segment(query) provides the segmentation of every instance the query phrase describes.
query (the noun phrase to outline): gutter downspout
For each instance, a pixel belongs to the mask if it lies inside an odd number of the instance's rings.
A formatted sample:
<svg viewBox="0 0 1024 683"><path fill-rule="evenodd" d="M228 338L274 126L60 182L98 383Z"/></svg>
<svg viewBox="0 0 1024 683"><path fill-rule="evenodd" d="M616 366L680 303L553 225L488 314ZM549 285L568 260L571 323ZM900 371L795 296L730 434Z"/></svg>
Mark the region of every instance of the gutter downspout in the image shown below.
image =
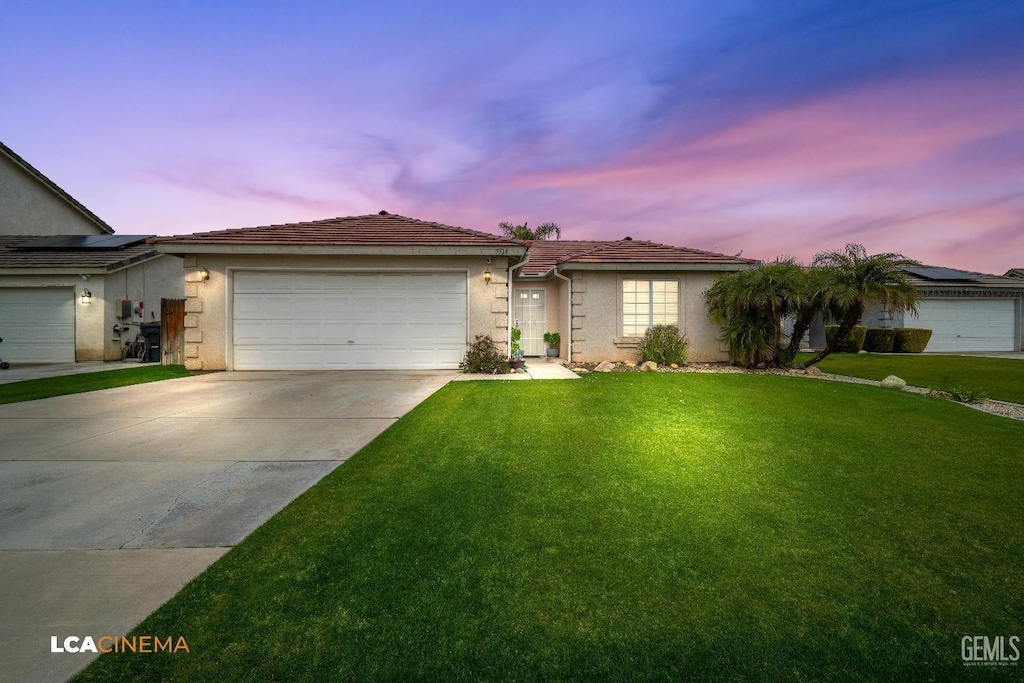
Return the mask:
<svg viewBox="0 0 1024 683"><path fill-rule="evenodd" d="M523 260L513 265L508 268L507 289L507 305L508 315L507 320L506 339L507 355L511 360L511 332L513 325L513 281L513 272L526 264L530 258L528 249L524 256Z"/></svg>
<svg viewBox="0 0 1024 683"><path fill-rule="evenodd" d="M566 336L567 346L567 361L572 364L572 300L573 296L572 285L572 279L561 274L556 266L552 269L552 274L568 283L567 308L567 332Z"/></svg>

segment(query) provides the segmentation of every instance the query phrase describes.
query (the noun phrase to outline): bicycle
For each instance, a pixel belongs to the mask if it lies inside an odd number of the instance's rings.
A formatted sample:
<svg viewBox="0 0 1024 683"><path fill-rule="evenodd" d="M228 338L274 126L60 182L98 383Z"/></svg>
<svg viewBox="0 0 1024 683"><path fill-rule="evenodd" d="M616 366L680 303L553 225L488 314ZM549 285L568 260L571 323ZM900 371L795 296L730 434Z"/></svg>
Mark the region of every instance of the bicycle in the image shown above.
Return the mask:
<svg viewBox="0 0 1024 683"><path fill-rule="evenodd" d="M139 332L134 340L126 341L122 354L121 360L125 361L130 358L134 358L141 362L144 362L148 349L148 344L146 338Z"/></svg>

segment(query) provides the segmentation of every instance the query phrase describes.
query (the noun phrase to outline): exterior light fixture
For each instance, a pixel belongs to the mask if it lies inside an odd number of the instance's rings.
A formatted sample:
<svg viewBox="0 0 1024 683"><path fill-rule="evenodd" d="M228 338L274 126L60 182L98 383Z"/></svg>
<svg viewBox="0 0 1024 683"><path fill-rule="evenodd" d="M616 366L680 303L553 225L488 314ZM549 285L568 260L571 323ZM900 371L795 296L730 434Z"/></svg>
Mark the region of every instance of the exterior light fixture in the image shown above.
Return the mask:
<svg viewBox="0 0 1024 683"><path fill-rule="evenodd" d="M488 270L486 270L483 275L484 280L488 284L490 284L492 279L492 273Z"/></svg>
<svg viewBox="0 0 1024 683"><path fill-rule="evenodd" d="M210 274L209 270L205 268L201 268L198 272L200 279L205 282L209 280Z"/></svg>
<svg viewBox="0 0 1024 683"><path fill-rule="evenodd" d="M91 303L92 294L90 290L86 289L83 289L80 296L80 303L84 305Z"/></svg>

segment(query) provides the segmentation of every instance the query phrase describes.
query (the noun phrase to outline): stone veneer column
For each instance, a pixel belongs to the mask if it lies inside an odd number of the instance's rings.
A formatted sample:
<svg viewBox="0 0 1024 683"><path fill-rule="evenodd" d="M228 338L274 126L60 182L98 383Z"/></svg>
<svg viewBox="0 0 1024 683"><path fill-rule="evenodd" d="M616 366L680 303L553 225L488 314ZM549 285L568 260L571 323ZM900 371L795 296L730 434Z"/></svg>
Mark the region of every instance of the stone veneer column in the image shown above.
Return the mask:
<svg viewBox="0 0 1024 683"><path fill-rule="evenodd" d="M199 270L197 255L187 255L183 265L186 270L184 291L185 295L184 338L185 343L184 352L186 370L203 370L203 365L199 352L203 337L202 330L200 326L203 303L200 294L200 288L203 283Z"/></svg>
<svg viewBox="0 0 1024 683"><path fill-rule="evenodd" d="M503 283L492 279L491 284L487 286L494 288L494 298L491 304L491 311L494 315L494 329L492 333L492 338L495 343L496 347L504 352L506 349L506 342L509 317L508 299L509 289L509 284L507 281Z"/></svg>
<svg viewBox="0 0 1024 683"><path fill-rule="evenodd" d="M573 272L572 277L572 299L571 303L572 317L572 362L584 362L586 337L585 326L585 306L586 282L579 273Z"/></svg>

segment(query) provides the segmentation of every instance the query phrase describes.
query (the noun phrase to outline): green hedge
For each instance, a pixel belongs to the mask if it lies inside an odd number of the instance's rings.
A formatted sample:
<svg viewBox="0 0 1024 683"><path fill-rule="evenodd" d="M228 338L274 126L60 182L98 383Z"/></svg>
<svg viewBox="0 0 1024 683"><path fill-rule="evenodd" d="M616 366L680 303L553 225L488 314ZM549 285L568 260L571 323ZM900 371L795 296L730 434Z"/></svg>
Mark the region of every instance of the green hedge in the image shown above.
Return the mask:
<svg viewBox="0 0 1024 683"><path fill-rule="evenodd" d="M894 343L894 351L898 353L920 353L925 349L932 335L932 329L914 328L897 328Z"/></svg>
<svg viewBox="0 0 1024 683"><path fill-rule="evenodd" d="M867 326L855 326L846 339L837 347L836 351L844 353L857 353L863 348L867 331ZM826 325L825 330L826 344L831 344L834 337L839 328L839 325Z"/></svg>
<svg viewBox="0 0 1024 683"><path fill-rule="evenodd" d="M880 329L875 328L867 330L864 345L864 349L870 352L877 353L889 353L893 351L896 332L894 329Z"/></svg>

